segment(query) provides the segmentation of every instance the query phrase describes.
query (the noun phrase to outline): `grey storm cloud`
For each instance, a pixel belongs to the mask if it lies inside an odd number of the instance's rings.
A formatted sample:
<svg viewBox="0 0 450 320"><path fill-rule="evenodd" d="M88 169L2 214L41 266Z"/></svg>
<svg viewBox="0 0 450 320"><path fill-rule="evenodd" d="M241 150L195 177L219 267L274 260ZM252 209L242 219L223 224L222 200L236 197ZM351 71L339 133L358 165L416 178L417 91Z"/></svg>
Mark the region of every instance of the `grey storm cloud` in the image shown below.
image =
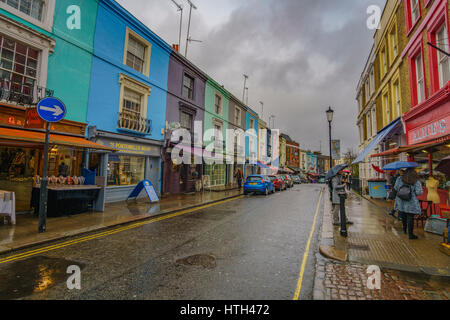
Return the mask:
<svg viewBox="0 0 450 320"><path fill-rule="evenodd" d="M203 42L190 44L188 58L237 97L242 97L244 73L249 75L249 105L261 115L260 101L264 102L264 119L267 123L270 115L276 116L275 125L300 143L302 148L318 150L321 140L323 153L328 154L328 127L325 112L329 105L336 111L333 126L333 138L341 140L342 149L352 148L357 151L358 142L356 94L356 87L372 44L374 31L366 28L367 8L372 5L384 6L386 0L233 0L197 0L198 9L193 12L191 30L192 37ZM176 43L178 38L178 15L170 0L118 0L122 5L141 20L168 43ZM189 5L183 0L178 0L186 9ZM221 17L213 13L216 5ZM184 25L183 38L186 38L186 25ZM182 53L184 53L184 42L182 42ZM208 5L206 12L201 9ZM229 10L225 14L219 10Z"/></svg>

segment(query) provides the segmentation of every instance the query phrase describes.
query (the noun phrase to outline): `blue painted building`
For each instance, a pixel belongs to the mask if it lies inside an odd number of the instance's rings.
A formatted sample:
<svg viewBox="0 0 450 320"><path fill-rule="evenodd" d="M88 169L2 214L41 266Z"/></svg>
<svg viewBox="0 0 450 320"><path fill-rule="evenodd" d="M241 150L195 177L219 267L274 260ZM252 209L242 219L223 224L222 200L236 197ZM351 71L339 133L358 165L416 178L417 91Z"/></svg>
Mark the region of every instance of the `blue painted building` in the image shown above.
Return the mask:
<svg viewBox="0 0 450 320"><path fill-rule="evenodd" d="M244 169L244 177L247 177L252 174L256 174L257 170L257 166L258 142L258 133L257 135L258 127L258 121L259 117L258 114L249 107L247 107L246 118L246 126L245 149L246 163Z"/></svg>
<svg viewBox="0 0 450 320"><path fill-rule="evenodd" d="M172 51L171 47L116 2L112 0L100 0L99 2L94 42L94 54L92 64L91 81L87 117L89 139L119 150L117 154L102 154L94 153L89 155L89 168L98 170L100 176L107 176L106 202L120 201L125 199L138 182L144 179L150 179L159 194L161 189L162 167L161 150L164 138L169 59Z"/></svg>

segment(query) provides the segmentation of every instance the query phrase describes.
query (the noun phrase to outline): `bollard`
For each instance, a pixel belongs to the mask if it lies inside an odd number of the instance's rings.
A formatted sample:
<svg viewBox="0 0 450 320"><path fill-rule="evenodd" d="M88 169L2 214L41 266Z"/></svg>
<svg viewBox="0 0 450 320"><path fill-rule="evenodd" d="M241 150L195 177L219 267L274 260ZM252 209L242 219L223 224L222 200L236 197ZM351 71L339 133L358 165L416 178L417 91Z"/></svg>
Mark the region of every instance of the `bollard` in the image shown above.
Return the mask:
<svg viewBox="0 0 450 320"><path fill-rule="evenodd" d="M347 225L345 207L345 201L347 197L345 190L339 192L340 202L340 218L341 228L340 232L341 236L346 237L347 237Z"/></svg>

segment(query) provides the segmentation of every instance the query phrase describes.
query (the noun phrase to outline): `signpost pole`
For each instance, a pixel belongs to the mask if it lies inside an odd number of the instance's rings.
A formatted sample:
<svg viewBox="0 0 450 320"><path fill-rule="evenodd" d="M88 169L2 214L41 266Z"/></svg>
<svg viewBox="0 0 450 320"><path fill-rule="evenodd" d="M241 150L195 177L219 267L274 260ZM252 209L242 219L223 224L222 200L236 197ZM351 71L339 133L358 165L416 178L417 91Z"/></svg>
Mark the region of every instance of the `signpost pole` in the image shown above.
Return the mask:
<svg viewBox="0 0 450 320"><path fill-rule="evenodd" d="M39 214L39 223L38 232L41 233L45 232L46 230L47 208L48 192L47 185L48 187L48 160L49 142L50 126L50 122L46 122L46 132L44 150L44 154L43 175L40 190Z"/></svg>

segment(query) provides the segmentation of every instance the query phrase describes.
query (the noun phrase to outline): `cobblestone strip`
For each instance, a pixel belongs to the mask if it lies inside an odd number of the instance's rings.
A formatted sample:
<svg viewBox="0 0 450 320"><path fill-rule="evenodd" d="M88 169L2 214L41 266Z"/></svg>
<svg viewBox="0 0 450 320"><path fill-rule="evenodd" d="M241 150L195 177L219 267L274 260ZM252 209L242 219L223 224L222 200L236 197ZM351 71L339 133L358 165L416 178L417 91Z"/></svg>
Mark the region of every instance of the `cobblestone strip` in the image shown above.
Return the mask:
<svg viewBox="0 0 450 320"><path fill-rule="evenodd" d="M321 295L314 296L323 300L449 300L448 283L444 283L421 278L421 276L415 277L411 275L406 276L404 273L396 271L381 271L381 286L380 290L368 288L367 283L368 276L367 271L368 266L355 263L341 263L322 259L318 264L316 279L323 282L316 287L322 291Z"/></svg>

